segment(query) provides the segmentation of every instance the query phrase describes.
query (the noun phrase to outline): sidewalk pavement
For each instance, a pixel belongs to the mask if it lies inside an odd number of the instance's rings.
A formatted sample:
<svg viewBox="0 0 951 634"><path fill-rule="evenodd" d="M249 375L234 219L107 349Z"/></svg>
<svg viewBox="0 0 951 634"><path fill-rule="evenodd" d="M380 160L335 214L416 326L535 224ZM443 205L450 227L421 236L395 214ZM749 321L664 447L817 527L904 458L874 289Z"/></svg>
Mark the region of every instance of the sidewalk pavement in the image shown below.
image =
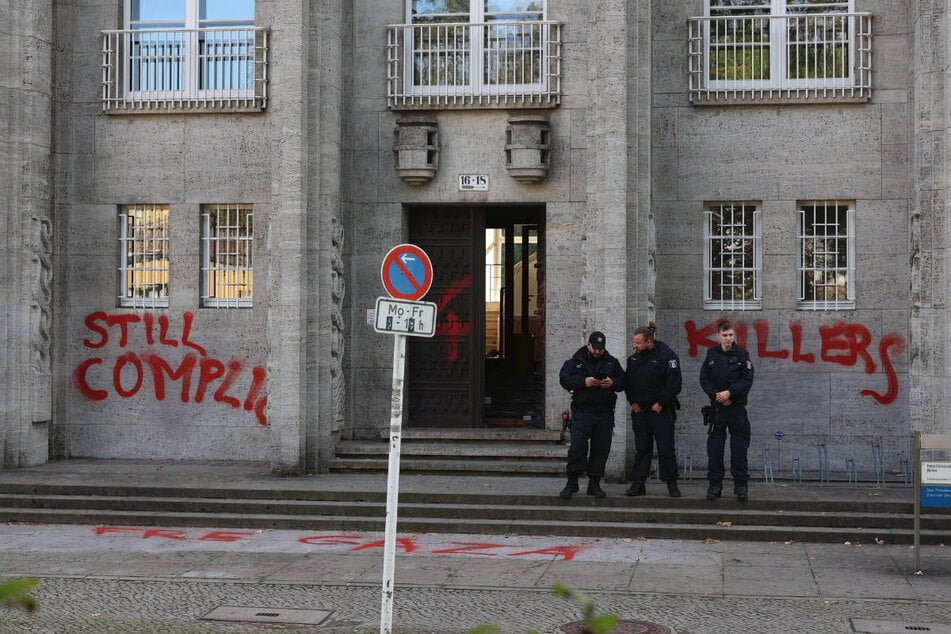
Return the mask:
<svg viewBox="0 0 951 634"><path fill-rule="evenodd" d="M554 536L399 534L393 620L394 632L454 634L491 622L506 633L553 632L582 618L577 605L550 592L557 581L589 594L600 610L616 613L632 628L639 622L663 625L680 634L807 631L811 632L906 631L951 632L951 548L924 546L921 575L914 568L914 551L906 545L716 542L647 539L590 539ZM376 533L159 527L0 525L0 576L38 576L39 611L31 615L0 607L0 632L379 632L383 534ZM87 482L95 479L120 484L133 478L154 484L250 487L292 487L364 490L378 483L385 491L385 477L339 475L274 479L262 465L73 461L24 470L0 471L0 486L11 481ZM405 476L400 490L471 490L477 486L505 492L556 494L562 480L542 478L466 478ZM210 621L201 617L222 606L254 608L251 613L314 620L312 625ZM870 492L865 487L753 487L751 496L850 496ZM910 501L909 487L884 487L871 493ZM701 483L684 483L685 496L701 495ZM620 495L624 485L609 484L608 495Z"/></svg>

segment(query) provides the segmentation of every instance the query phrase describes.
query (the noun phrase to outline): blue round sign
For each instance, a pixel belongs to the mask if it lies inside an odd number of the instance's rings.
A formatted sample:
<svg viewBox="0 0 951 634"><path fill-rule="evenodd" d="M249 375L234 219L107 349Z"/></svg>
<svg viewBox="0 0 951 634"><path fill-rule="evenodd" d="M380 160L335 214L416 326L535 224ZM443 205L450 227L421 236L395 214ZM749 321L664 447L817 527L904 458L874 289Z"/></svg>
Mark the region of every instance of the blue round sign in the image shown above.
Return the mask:
<svg viewBox="0 0 951 634"><path fill-rule="evenodd" d="M785 435L782 431L777 431L774 436L777 441L781 441L784 439Z"/></svg>
<svg viewBox="0 0 951 634"><path fill-rule="evenodd" d="M392 298L414 301L421 299L428 291L431 286L433 279L432 265L429 257L420 247L410 244L401 244L391 249L384 258L381 273L384 288Z"/></svg>

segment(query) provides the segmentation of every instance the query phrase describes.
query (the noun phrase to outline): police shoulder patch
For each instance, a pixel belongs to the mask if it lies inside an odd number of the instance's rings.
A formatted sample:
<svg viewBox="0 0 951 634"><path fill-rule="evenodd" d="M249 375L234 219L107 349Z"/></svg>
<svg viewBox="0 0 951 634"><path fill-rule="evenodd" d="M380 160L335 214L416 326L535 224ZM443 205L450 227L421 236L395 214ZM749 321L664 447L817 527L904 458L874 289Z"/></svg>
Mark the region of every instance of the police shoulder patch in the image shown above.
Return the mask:
<svg viewBox="0 0 951 634"><path fill-rule="evenodd" d="M675 369L677 368L678 364L677 360L672 358L669 362L669 364L670 368Z"/></svg>
<svg viewBox="0 0 951 634"><path fill-rule="evenodd" d="M751 369L753 368L751 360L748 359L746 362L747 369Z"/></svg>

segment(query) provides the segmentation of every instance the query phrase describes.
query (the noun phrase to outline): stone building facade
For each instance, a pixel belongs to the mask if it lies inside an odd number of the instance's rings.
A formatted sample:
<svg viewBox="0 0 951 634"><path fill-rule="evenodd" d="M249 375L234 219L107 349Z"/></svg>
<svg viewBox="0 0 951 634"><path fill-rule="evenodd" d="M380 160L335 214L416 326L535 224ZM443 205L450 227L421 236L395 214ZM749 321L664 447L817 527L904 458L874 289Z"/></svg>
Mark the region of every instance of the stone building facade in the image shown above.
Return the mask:
<svg viewBox="0 0 951 634"><path fill-rule="evenodd" d="M755 363L752 464L758 468L768 447L815 470L818 449L871 471L877 445L889 464L908 451L910 431L950 432L947 305L945 184L948 174L949 1L912 0L784 1L677 0L322 1L264 0L205 4L116 0L49 0L0 6L0 197L2 373L0 377L0 440L5 468L69 457L269 461L276 472L325 471L340 438L377 438L389 426L392 338L372 328L382 259L393 245L414 241L433 257L437 335L410 341L406 426L482 427L516 420L557 429L568 398L556 380L560 365L594 329L605 331L611 353L626 358L633 329L652 320L681 358L686 382L677 445L698 467L705 461L698 365L718 319L731 318ZM609 470L621 479L630 456L629 418L619 406ZM497 238L506 257L487 263L484 256Z"/></svg>

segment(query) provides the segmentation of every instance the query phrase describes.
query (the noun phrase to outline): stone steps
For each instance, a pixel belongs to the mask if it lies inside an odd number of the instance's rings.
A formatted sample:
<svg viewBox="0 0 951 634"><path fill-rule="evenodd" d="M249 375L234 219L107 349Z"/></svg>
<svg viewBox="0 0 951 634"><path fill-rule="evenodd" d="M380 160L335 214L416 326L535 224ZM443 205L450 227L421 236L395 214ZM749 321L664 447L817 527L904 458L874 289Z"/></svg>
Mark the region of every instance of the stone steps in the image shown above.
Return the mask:
<svg viewBox="0 0 951 634"><path fill-rule="evenodd" d="M461 481L457 492L407 492L400 495L399 531L498 535L506 533L572 536L769 541L879 542L908 544L913 542L913 505L904 502L864 500L797 500L761 499L742 504L729 497L710 502L699 496L674 499L659 495L632 498L616 495L600 500L582 494L565 501L554 495L522 495L478 490L475 479L470 487ZM209 527L263 529L383 531L385 514L385 490L297 491L282 489L277 482L272 488L247 491L240 488L158 487L147 485L33 485L5 486L0 498L0 521L167 527ZM921 540L923 544L945 543L951 524L951 511L943 509L921 515ZM702 490L694 485L692 495Z"/></svg>
<svg viewBox="0 0 951 634"><path fill-rule="evenodd" d="M498 429L484 428L474 429L408 428L401 432L401 471L405 473L514 475L523 476L555 476L563 474L568 448L561 441L561 432L556 430L525 428ZM381 440L348 440L337 442L335 457L328 463L331 473L384 473L388 470L389 432L381 434Z"/></svg>

